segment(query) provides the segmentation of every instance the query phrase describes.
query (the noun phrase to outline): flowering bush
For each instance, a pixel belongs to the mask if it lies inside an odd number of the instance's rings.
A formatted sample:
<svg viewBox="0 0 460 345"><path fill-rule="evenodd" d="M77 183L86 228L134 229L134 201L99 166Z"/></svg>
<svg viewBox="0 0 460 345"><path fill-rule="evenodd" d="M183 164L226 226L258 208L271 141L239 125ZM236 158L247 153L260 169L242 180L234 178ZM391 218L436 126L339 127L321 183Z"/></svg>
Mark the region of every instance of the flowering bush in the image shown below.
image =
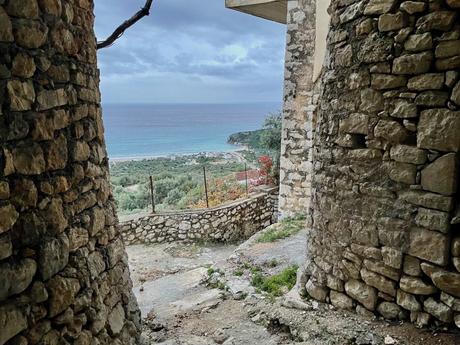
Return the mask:
<svg viewBox="0 0 460 345"><path fill-rule="evenodd" d="M263 155L258 158L259 167L258 172L259 170L259 176L256 180L251 180L250 183L251 187L274 184L274 180L272 175L273 163L272 159L267 155Z"/></svg>

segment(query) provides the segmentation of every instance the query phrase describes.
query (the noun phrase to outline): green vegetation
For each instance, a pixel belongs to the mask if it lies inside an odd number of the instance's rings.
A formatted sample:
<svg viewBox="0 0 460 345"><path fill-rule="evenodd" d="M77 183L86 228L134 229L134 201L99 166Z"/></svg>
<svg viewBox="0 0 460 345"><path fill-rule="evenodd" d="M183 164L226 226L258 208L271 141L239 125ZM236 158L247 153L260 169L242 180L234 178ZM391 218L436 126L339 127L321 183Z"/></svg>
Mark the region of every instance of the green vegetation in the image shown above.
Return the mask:
<svg viewBox="0 0 460 345"><path fill-rule="evenodd" d="M203 166L206 167L210 198L215 197L211 201L217 204L223 201L219 199L223 197L233 200L244 194L244 186L237 183L234 177L234 173L244 171L244 164L237 155L230 156L225 154L217 155L212 156L198 155L158 158L148 160L111 162L111 182L119 213L123 215L134 213L145 212L151 209L151 201L149 176L153 176L154 184L156 211L174 210L201 207L204 199Z"/></svg>
<svg viewBox="0 0 460 345"><path fill-rule="evenodd" d="M281 148L282 126L282 116L280 112L276 114L273 114L266 118L262 129L253 131L241 132L233 134L229 137L228 142L232 144L241 145L249 148L250 152L254 152L255 157L252 160L262 155L266 155L270 157L273 162L272 177L275 182L279 180L279 172Z"/></svg>
<svg viewBox="0 0 460 345"><path fill-rule="evenodd" d="M299 215L297 216L283 219L278 223L273 226L268 230L264 232L258 237L257 242L264 243L273 242L277 240L286 238L295 234L305 228L305 215Z"/></svg>
<svg viewBox="0 0 460 345"><path fill-rule="evenodd" d="M233 270L233 275L236 276L242 276L244 273L244 271L238 269L234 271Z"/></svg>
<svg viewBox="0 0 460 345"><path fill-rule="evenodd" d="M252 285L261 291L267 292L270 296L274 297L281 296L285 290L289 290L292 289L296 282L296 274L298 269L298 265L292 265L279 273L275 275L268 277L264 277L260 272L254 273L251 282Z"/></svg>

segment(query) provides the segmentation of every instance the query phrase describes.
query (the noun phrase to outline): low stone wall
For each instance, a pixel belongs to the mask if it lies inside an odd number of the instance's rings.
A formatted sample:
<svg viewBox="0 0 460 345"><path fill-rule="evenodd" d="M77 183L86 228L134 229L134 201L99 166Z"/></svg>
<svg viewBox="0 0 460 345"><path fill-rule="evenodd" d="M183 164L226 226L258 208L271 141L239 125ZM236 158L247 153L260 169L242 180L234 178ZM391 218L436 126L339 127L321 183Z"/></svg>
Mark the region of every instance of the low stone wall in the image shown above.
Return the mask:
<svg viewBox="0 0 460 345"><path fill-rule="evenodd" d="M153 214L139 217L120 223L121 232L126 245L160 243L178 241L199 241L228 242L246 239L262 229L275 222L277 218L277 206L278 188L264 188L246 199L217 207L207 209Z"/></svg>

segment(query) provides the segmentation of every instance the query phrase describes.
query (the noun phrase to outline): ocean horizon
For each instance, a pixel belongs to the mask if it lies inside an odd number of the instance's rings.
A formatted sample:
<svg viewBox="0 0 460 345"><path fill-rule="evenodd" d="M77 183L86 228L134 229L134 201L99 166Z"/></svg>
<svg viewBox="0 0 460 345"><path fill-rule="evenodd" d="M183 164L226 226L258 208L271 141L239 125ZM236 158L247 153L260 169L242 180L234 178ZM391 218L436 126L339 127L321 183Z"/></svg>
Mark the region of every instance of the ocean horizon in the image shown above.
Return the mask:
<svg viewBox="0 0 460 345"><path fill-rule="evenodd" d="M114 160L138 159L176 155L187 155L205 152L233 152L239 148L227 143L228 136L236 132L260 129L266 117L281 110L281 102L266 102L262 103L240 104L103 104L103 114L107 148L109 157Z"/></svg>

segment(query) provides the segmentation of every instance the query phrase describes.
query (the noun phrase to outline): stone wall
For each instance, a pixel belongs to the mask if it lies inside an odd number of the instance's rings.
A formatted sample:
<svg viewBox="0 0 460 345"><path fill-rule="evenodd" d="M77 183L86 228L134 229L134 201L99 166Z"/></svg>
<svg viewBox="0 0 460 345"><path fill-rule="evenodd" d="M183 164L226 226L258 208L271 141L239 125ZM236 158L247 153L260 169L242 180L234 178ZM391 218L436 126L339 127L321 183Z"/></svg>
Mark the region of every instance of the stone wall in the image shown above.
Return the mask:
<svg viewBox="0 0 460 345"><path fill-rule="evenodd" d="M284 95L282 130L282 140L280 166L280 185L279 208L281 217L290 216L304 212L309 207L311 175L311 152L313 132L313 118L316 108L318 96L315 92L313 79L315 44L315 13L316 9L315 0L294 0L288 2L288 11L285 68Z"/></svg>
<svg viewBox="0 0 460 345"><path fill-rule="evenodd" d="M153 214L128 220L120 224L122 234L125 244L147 244L180 241L198 242L202 241L217 242L228 242L244 240L276 221L277 217L277 188L266 188L265 191L252 195L246 199L210 209Z"/></svg>
<svg viewBox="0 0 460 345"><path fill-rule="evenodd" d="M115 208L108 181L108 165L103 135L95 41L93 30L93 0L0 0L0 344L137 344L141 316L131 290L131 283L123 244L118 232Z"/></svg>
<svg viewBox="0 0 460 345"><path fill-rule="evenodd" d="M422 326L431 322L460 324L460 220L459 197L460 106L460 0L403 1L399 0L333 0L330 7L331 21L328 44L330 54L322 80L322 90L314 141L311 213L312 225L308 240L309 260L307 274L310 278L306 287L310 295L317 299L330 302L339 308L354 309L362 313L377 313L389 319L408 319Z"/></svg>

